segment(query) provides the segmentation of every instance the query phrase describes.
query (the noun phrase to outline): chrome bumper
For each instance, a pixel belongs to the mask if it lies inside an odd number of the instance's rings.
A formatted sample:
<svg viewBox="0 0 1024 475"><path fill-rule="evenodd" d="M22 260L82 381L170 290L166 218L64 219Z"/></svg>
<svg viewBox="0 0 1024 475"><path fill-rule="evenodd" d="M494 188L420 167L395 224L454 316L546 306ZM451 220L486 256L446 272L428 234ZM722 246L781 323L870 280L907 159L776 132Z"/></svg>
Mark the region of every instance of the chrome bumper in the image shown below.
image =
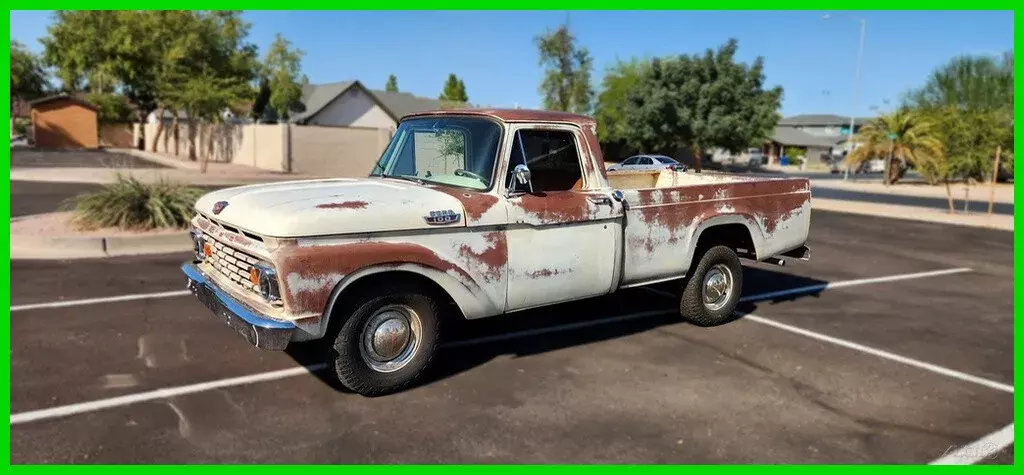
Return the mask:
<svg viewBox="0 0 1024 475"><path fill-rule="evenodd" d="M227 324L241 334L253 346L269 350L282 350L286 348L296 328L292 322L269 319L232 297L212 281L209 276L200 269L195 262L186 262L181 267L187 278L187 287L197 298L202 303L215 314L224 319Z"/></svg>

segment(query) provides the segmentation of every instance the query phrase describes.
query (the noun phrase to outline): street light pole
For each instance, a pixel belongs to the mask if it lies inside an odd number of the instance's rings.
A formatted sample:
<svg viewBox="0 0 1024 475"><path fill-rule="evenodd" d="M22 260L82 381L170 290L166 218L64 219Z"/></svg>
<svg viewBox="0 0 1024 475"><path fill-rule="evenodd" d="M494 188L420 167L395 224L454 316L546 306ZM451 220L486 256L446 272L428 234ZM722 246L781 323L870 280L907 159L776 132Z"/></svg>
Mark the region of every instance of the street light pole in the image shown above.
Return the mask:
<svg viewBox="0 0 1024 475"><path fill-rule="evenodd" d="M849 150L848 155L853 152L855 145L853 140L855 127L855 121L856 109L858 104L859 94L859 86L861 67L863 55L864 41L866 29L866 19L860 19L861 28L860 29L860 37L854 82L853 108L851 112L849 132ZM848 162L844 175L844 180L847 180L849 176L849 164Z"/></svg>

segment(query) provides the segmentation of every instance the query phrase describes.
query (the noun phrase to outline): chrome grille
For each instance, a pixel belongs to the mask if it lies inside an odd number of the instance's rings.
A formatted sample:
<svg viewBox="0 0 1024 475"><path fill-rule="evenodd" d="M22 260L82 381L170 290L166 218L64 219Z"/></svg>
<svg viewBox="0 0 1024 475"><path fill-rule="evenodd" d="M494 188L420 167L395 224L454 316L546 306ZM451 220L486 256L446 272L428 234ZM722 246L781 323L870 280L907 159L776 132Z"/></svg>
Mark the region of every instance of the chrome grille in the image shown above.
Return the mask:
<svg viewBox="0 0 1024 475"><path fill-rule="evenodd" d="M259 286L250 282L250 267L258 262L256 258L239 250L235 249L216 240L208 234L204 233L204 238L211 246L211 255L205 259L212 267L240 287L257 294L259 293Z"/></svg>

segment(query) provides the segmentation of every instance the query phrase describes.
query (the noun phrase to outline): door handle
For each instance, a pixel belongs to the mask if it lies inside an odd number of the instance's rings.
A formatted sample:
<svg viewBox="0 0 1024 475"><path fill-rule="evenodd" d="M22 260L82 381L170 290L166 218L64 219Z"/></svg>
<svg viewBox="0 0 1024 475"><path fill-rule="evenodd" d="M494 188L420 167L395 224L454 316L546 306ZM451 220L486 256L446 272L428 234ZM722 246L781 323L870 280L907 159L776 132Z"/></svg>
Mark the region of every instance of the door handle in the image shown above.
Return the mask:
<svg viewBox="0 0 1024 475"><path fill-rule="evenodd" d="M588 200L596 204L606 204L611 205L612 201L610 197L604 196L588 196Z"/></svg>

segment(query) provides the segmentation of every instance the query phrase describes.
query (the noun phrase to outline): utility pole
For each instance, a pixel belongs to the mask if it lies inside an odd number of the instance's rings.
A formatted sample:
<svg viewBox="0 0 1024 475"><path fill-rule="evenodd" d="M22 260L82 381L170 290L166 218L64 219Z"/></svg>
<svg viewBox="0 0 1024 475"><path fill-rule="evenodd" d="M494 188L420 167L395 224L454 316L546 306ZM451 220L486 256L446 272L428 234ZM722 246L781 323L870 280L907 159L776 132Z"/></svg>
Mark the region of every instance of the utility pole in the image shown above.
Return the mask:
<svg viewBox="0 0 1024 475"><path fill-rule="evenodd" d="M853 140L855 127L855 117L857 105L859 97L859 85L863 53L864 41L866 30L866 20L861 18L860 22L861 26L860 33L860 37L854 81L854 87L853 108L850 119L849 136L849 153L853 152L855 145ZM847 164L844 175L844 180L847 180L849 176L849 164Z"/></svg>

